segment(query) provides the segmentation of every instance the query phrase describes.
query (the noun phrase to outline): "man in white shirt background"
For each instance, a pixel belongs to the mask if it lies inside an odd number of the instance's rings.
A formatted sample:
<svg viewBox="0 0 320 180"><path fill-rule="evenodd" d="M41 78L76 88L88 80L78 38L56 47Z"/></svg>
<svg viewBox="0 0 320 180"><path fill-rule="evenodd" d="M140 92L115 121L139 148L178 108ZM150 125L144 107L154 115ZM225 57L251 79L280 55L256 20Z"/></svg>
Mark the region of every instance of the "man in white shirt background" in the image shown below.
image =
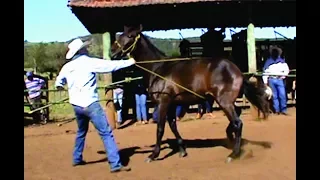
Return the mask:
<svg viewBox="0 0 320 180"><path fill-rule="evenodd" d="M264 76L262 77L263 79L264 84L269 85L269 86L272 90L273 98L273 106L276 114L280 114L287 115L287 97L286 90L284 82L284 80L289 73L289 68L287 64L284 59L280 57L282 53L281 49L277 47L271 47L270 50L270 56L266 61L264 65L263 70Z"/></svg>

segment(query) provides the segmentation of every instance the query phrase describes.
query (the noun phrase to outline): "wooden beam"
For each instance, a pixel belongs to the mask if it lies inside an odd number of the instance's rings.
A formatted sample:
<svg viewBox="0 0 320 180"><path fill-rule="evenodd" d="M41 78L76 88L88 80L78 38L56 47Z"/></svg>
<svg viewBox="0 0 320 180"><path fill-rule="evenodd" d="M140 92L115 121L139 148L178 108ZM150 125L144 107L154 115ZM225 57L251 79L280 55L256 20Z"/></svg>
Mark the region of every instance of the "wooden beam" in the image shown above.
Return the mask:
<svg viewBox="0 0 320 180"><path fill-rule="evenodd" d="M116 112L113 101L107 101L106 104L106 110L105 108L107 119L111 128L114 129L116 128L116 118L115 116ZM103 58L107 60L111 60L110 53L111 55L111 37L110 32L106 32L102 34L103 48ZM104 75L104 83L107 84L111 84L112 82L112 74L110 73ZM105 94L107 99L112 99L113 97L113 91L111 90Z"/></svg>
<svg viewBox="0 0 320 180"><path fill-rule="evenodd" d="M247 31L247 42L248 60L248 69L249 73L253 73L257 72L256 57L256 50L255 41L254 30L254 26L251 22L248 26ZM255 120L259 119L259 116L258 109L251 104L250 105L250 110L252 115ZM256 83L256 78L250 78L249 81Z"/></svg>
<svg viewBox="0 0 320 180"><path fill-rule="evenodd" d="M254 30L254 26L251 22L248 26L247 31L247 42L248 60L248 71L251 73L255 73L257 71L256 58L256 50L255 41Z"/></svg>

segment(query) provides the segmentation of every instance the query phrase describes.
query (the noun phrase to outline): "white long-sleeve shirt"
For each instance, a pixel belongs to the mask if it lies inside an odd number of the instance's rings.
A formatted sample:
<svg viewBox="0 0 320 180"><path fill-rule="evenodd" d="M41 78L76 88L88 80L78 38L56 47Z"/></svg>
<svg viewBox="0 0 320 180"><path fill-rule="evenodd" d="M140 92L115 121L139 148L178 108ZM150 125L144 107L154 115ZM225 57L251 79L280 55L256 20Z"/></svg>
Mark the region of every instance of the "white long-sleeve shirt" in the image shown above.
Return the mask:
<svg viewBox="0 0 320 180"><path fill-rule="evenodd" d="M133 59L125 60L110 61L96 58L93 58L86 55L80 55L73 60L64 65L58 75L56 79L55 85L56 87L61 86L68 85L69 101L71 104L76 105L82 107L87 107L93 103L99 100L97 88L96 73L107 73L115 71L119 69L127 67L132 65L135 63Z"/></svg>
<svg viewBox="0 0 320 180"><path fill-rule="evenodd" d="M267 84L269 76L268 74L270 74L270 76L280 76L284 79L287 74L288 76L289 72L289 68L287 64L284 59L283 59L279 57L275 60L271 58L267 59L265 63L263 68L263 72L264 76L262 76L263 81L266 85Z"/></svg>

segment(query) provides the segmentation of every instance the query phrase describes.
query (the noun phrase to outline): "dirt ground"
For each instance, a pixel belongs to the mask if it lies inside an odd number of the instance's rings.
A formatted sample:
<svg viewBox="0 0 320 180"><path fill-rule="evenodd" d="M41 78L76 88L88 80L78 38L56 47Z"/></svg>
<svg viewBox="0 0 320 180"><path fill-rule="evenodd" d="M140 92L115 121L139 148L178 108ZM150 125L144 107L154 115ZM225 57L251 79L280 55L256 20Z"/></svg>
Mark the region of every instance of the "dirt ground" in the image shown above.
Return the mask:
<svg viewBox="0 0 320 180"><path fill-rule="evenodd" d="M124 163L132 167L132 171L113 174L109 173L109 168L102 143L92 125L87 136L84 154L84 158L89 164L77 167L72 167L72 153L76 128L76 121L65 124L59 127L55 123L37 127L25 127L24 132L24 171L26 180L112 180L116 179L127 180L131 179L138 180L163 180L167 179L184 180L231 180L235 179L248 180L291 180L296 179L296 108L289 108L289 116L282 116L271 115L268 121L253 121L249 110L243 111L241 118L244 122L243 135L243 143L244 155L240 159L228 164L224 163L226 158L232 151L225 147L225 130L228 124L226 117L219 111L213 112L218 116L213 119L206 116L201 120L178 122L178 128L187 145L188 156L180 159L177 153L171 156L172 147L175 143L173 134L167 125L163 141L170 139L162 145L163 149L159 157L165 159L145 164L145 159L151 152L155 139L156 125L152 124L136 126L130 126L126 128L114 131L115 137L119 147ZM272 148L266 148L270 142ZM191 117L196 114L186 114Z"/></svg>

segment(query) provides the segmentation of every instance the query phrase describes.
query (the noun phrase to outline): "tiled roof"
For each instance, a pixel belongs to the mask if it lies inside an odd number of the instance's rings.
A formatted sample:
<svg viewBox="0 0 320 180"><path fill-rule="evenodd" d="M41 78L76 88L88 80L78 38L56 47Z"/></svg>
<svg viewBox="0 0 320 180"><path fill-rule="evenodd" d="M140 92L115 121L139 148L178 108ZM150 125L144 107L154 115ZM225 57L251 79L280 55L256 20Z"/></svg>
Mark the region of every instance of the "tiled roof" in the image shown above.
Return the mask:
<svg viewBox="0 0 320 180"><path fill-rule="evenodd" d="M122 7L128 7L144 5L148 5L165 4L174 4L187 3L206 2L218 2L233 1L237 1L235 0L69 0L68 5L70 6L83 7L102 8ZM239 1L241 0L236 0Z"/></svg>

